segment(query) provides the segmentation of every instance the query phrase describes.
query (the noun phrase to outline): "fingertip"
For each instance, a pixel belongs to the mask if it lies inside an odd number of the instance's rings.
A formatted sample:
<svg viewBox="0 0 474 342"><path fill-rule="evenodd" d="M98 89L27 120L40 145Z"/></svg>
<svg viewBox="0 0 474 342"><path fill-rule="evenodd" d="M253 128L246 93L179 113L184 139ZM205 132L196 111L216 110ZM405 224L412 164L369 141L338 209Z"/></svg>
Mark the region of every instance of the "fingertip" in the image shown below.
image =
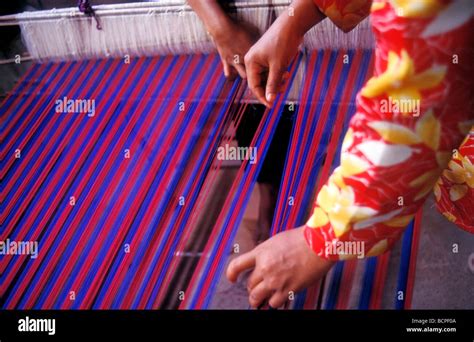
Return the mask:
<svg viewBox="0 0 474 342"><path fill-rule="evenodd" d="M263 89L261 88L257 88L253 91L258 101L264 105L268 108L271 108L271 103L269 103L266 99L265 93Z"/></svg>
<svg viewBox="0 0 474 342"><path fill-rule="evenodd" d="M276 310L284 305L287 300L287 298L285 294L281 293L275 293L270 299L268 302L270 308Z"/></svg>
<svg viewBox="0 0 474 342"><path fill-rule="evenodd" d="M265 96L262 100L261 98L261 102L269 109L271 109L273 105L273 103L268 101L266 97Z"/></svg>
<svg viewBox="0 0 474 342"><path fill-rule="evenodd" d="M236 281L236 275L234 263L234 260L229 263L229 264L226 271L226 276L228 280L232 283L235 283Z"/></svg>
<svg viewBox="0 0 474 342"><path fill-rule="evenodd" d="M266 95L266 99L268 103L273 103L276 97L277 96L273 93L267 93Z"/></svg>

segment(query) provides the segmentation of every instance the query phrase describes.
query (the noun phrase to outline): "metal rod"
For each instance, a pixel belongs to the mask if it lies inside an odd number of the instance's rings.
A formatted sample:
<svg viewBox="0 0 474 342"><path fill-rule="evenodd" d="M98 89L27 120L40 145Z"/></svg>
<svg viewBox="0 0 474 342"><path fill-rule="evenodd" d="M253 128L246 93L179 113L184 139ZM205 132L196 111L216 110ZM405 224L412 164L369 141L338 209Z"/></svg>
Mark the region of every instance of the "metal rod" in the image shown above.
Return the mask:
<svg viewBox="0 0 474 342"><path fill-rule="evenodd" d="M94 6L95 12L99 17L121 15L133 15L150 14L148 15L167 13L192 12L192 8L184 2L161 2L159 3L134 3L115 5L102 5ZM75 18L85 18L84 14L76 8L65 8L61 9L56 9L39 11L25 12L19 14L15 14L0 16L0 26L16 26L23 22ZM284 7L290 4L290 0L274 0L272 1L265 1L260 3L252 2L237 2L231 7L236 9L265 8Z"/></svg>
<svg viewBox="0 0 474 342"><path fill-rule="evenodd" d="M0 65L11 64L16 63L17 59L18 58L11 58L9 59L0 59ZM20 56L20 60L23 62L24 61L30 61L34 59L28 54Z"/></svg>

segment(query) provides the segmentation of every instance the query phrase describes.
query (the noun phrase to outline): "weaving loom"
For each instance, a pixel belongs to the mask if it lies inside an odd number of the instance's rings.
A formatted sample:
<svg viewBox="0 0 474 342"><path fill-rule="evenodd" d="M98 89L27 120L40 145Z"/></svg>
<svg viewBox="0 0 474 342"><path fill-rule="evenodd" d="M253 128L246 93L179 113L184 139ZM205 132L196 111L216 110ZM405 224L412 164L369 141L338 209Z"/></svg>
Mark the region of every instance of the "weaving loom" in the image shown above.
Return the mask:
<svg viewBox="0 0 474 342"><path fill-rule="evenodd" d="M220 192L221 203L212 223L206 222L207 202L212 198L225 162L217 158L217 148L230 143L250 101L243 81L226 82L217 55L212 53L201 27L190 25L193 37L202 37L183 47L182 42L160 45L154 51L130 48L130 63L123 63L124 50L96 43L103 51L83 48L84 53L40 50L41 40L31 35L33 17L42 15L25 13L18 17L31 18L21 23L31 57L44 63L32 66L1 105L2 129L2 217L1 240L39 241L38 257L5 255L1 257L1 308L36 309L145 309L168 308L195 309L213 308L213 298L232 249L233 242L283 109L288 103L295 104L295 118L272 226L271 234L303 224L309 212L315 194L336 164L343 135L354 109L355 95L372 72L371 38L359 33L361 46L343 46L313 50L321 41L309 35L306 46L292 64L289 84L272 109L265 111L251 143L258 151L258 161L253 165L246 160L239 164L230 186ZM351 297L360 309L380 309L390 252L379 257L358 261L339 262L323 282L297 295L289 307L297 309L346 309ZM419 214L404 234L394 308L410 308L420 225ZM95 113L57 111L55 100L64 99L95 99ZM182 17L171 11L152 11L144 4L147 19L158 12L167 14L142 25L164 25ZM263 30L276 9L272 6L262 6L255 17ZM78 21L60 20L60 25L86 24L84 30L97 31L89 18L79 17ZM352 292L356 267L364 268L360 294ZM100 18L103 29L108 34L112 20L105 17ZM192 241L201 246L197 251L189 246ZM84 45L97 38L85 38ZM289 197L297 200L289 206ZM56 30L60 35L70 31Z"/></svg>

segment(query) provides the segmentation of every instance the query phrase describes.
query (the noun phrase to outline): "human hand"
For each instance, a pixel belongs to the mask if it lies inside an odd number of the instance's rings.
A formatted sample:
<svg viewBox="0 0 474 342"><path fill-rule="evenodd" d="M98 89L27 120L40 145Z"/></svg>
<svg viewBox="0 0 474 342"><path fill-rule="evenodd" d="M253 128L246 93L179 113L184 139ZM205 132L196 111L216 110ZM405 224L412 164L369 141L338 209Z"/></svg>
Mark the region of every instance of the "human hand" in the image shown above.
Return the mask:
<svg viewBox="0 0 474 342"><path fill-rule="evenodd" d="M246 270L253 269L248 281L249 303L254 309L267 302L273 308L281 307L288 299L290 291L294 293L310 286L327 273L334 263L319 257L311 250L304 238L304 226L280 233L276 235L259 245L251 251L236 258L230 263L227 269L227 277L231 282L235 282L240 274Z"/></svg>
<svg viewBox="0 0 474 342"><path fill-rule="evenodd" d="M236 23L231 20L228 20L225 25L223 25L217 30L210 32L213 38L222 62L225 76L232 80L238 75L243 78L247 78L244 62L244 57L253 44L257 41L259 34L257 29L245 23Z"/></svg>
<svg viewBox="0 0 474 342"><path fill-rule="evenodd" d="M302 42L305 34L309 29L325 18L324 14L322 14L312 0L293 0L291 5L281 14L268 30L260 39L249 51L245 57L245 63L249 87L260 102L269 107L273 104L277 93L282 91L284 84L289 76L287 70L292 60L296 54L299 46Z"/></svg>
<svg viewBox="0 0 474 342"><path fill-rule="evenodd" d="M289 75L287 70L292 60L296 54L303 39L303 35L298 35L285 25L283 20L277 20L270 28L247 53L245 56L245 63L247 74L249 88L260 102L270 108L278 93L282 91L284 85Z"/></svg>

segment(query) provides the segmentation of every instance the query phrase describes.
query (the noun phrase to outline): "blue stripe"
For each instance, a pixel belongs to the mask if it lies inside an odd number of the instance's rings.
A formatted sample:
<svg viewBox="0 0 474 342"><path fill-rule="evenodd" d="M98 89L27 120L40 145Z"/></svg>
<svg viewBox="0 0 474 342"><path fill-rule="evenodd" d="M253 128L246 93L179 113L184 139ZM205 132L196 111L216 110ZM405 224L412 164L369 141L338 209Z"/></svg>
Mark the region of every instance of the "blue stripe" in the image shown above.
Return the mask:
<svg viewBox="0 0 474 342"><path fill-rule="evenodd" d="M73 184L71 185L67 196L75 194L78 184L82 179L90 164L94 156L93 151L88 156L81 169L76 164L74 168L77 172L77 176L74 180ZM71 212L64 226L60 231L60 233L49 252L52 254L58 246L65 243L65 242L62 238L68 231L70 227L75 227L75 225L71 225L71 221L78 209L76 205ZM62 212L58 210L52 218L51 226L56 226ZM31 283L36 283L44 270L46 264L42 264L41 269L35 274L35 280ZM96 97L99 102L103 97L108 88L104 88ZM96 149L100 147L103 141L103 136L100 136L94 147ZM49 288L53 285L51 280L43 293L43 297L49 293ZM60 271L60 268L56 267L51 279L55 279ZM77 243L77 241L73 239L72 241L67 241L69 248ZM118 84L122 85L128 75L127 71ZM112 77L117 76L120 68L115 68L112 73ZM35 307L40 308L45 298L40 297L40 302ZM65 197L62 205L68 205L69 199ZM67 250L63 255L63 258L67 257L71 251ZM88 95L89 97L96 88L91 87ZM95 82L103 82L104 80L98 77ZM25 296L25 302L27 297L31 295L30 291L28 291ZM107 124L111 124L113 120L110 120ZM76 196L77 201L82 200ZM84 151L80 151L77 153L84 153ZM44 259L48 260L49 256ZM112 100L115 97L111 96Z"/></svg>
<svg viewBox="0 0 474 342"><path fill-rule="evenodd" d="M377 265L378 259L375 257L371 257L366 259L366 263L365 272L363 277L362 290L360 295L359 304L358 308L362 310L366 310L369 308L370 300L372 292L373 282Z"/></svg>
<svg viewBox="0 0 474 342"><path fill-rule="evenodd" d="M402 245L401 252L399 273L397 283L397 290L395 298L395 309L400 310L404 309L405 302L406 298L406 293L411 253L412 239L414 227L414 220L408 226L403 235ZM403 299L398 299L398 294L401 292L403 295Z"/></svg>
<svg viewBox="0 0 474 342"><path fill-rule="evenodd" d="M0 126L0 130L3 134L6 127L10 124L11 120L15 117L19 108L21 108L22 104L27 100L28 96L24 96L25 92L31 94L36 88L39 84L39 82L34 82L32 86L28 88L28 92L25 91L25 88L30 85L31 80L39 69L40 64L35 63L28 71L23 82L20 83L15 91L11 93L9 98L0 105L0 115L5 121L1 122ZM15 108L9 108L18 97L20 100L17 104ZM45 68L39 76L35 76L39 79L44 76L45 71L49 68ZM9 116L5 118L2 117L9 111ZM16 126L11 128L16 130Z"/></svg>
<svg viewBox="0 0 474 342"><path fill-rule="evenodd" d="M213 247L204 270L203 274L208 274L213 260L214 261L225 232L229 229L231 230L230 238L225 243L224 250L229 250L231 244L234 239L237 229L243 215L243 210L240 211L233 227L229 227L229 219L235 211L231 209L226 218L223 226L226 229L221 229L217 239L217 243ZM243 187L252 167L256 167L257 169L251 181L252 186L255 182L262 165L262 162L257 164L248 166L234 195L231 208L235 208L239 197L244 196L242 208L246 206L250 197L250 192L243 193ZM211 282L210 287L202 308L207 308L209 304L217 283L221 276L228 255L223 256L218 263L216 272ZM269 112L264 123L262 133L270 130L270 139L274 134L278 121L284 106L282 105L279 112L276 112L274 106ZM260 160L264 160L267 151L269 146L268 142L265 146L261 146L261 142L263 138L263 133L256 140L256 145L260 153ZM189 307L194 308L198 299L199 293L194 292L191 302ZM197 289L201 289L207 277L202 277L198 283ZM302 58L300 54L295 62L297 68ZM293 81L295 73L292 73L289 83L290 85ZM288 96L289 86L284 95L283 100ZM275 115L277 118L270 128L270 124Z"/></svg>
<svg viewBox="0 0 474 342"><path fill-rule="evenodd" d="M46 201L47 205L43 207L35 220L32 226L37 227L45 215L47 210L49 210L55 197L59 194L59 190L64 183L58 181L54 189L54 190L50 192L48 199ZM82 155L85 145L90 139L92 135L95 131L100 120L96 120L96 126L91 131L83 142L76 155L73 160L67 168L65 174L67 175L73 172L76 167L77 169L77 160ZM13 290L14 294L17 290L18 286L22 283L24 277L31 266L39 261L33 260L29 260L26 268L21 275ZM49 188L52 177L48 177L41 191L33 198L32 202L34 203L36 197L39 199L46 195L45 190ZM99 82L103 81L102 74L109 68L103 68L103 69L96 78L95 84L90 89L95 89ZM80 131L79 129L70 141L69 146L65 148L68 150L71 144L75 143ZM51 229L44 229L44 235L42 236L42 240L46 240L51 233ZM59 218L59 215L53 216L52 221L48 226L53 227ZM21 221L28 218L27 216L23 216L18 226L22 226L25 224ZM61 237L67 231L62 229L60 232ZM66 154L62 154L61 160L66 157ZM48 258L43 259L47 262ZM61 239L57 240L61 242ZM54 251L54 246L52 250ZM8 306L9 301L7 303Z"/></svg>
<svg viewBox="0 0 474 342"><path fill-rule="evenodd" d="M82 265L87 257L101 230L104 223L104 217L107 217L110 210L110 205L115 203L113 194L108 202L109 207L104 210L97 223L90 221L97 209L99 204L103 199L105 194L110 190L110 183L114 178L116 172L124 161L122 153L118 153L114 161L104 158L101 159L98 166L95 171L98 177L107 164L112 163L111 168L105 176L104 181L96 192L91 189L95 183L96 176L91 177L91 181L88 182L86 189L82 196L86 199L89 194L93 195L91 202L87 203L88 207L81 221L76 224L84 230L90 225L94 228L92 234L88 235L86 245L73 267L71 271L67 270L71 275L55 301L55 307L59 307L66 298L77 275L80 271ZM129 121L124 119L121 126L118 130L104 155L107 156L113 156L113 149L115 148L122 133L128 125ZM77 243L69 244L70 248L61 261L57 270L63 269L79 240L83 238L77 232L73 240ZM142 75L150 64L151 60L148 57L141 66L135 81ZM65 227L74 226L73 222L76 218L77 211L75 207L72 214L66 222ZM132 82L122 97L129 100L131 94L134 89L134 82ZM84 294L80 289L74 289L76 292L76 298L73 307L80 303L81 299ZM115 111L111 121L115 121L126 101L122 101L119 106ZM95 145L98 150L102 142L106 138L107 134L103 134L100 138L100 145ZM115 97L113 95L108 98L108 102L105 108L108 108ZM137 105L137 101L134 101L130 111L133 113ZM102 248L109 248L107 239L103 244ZM129 146L130 139L129 135L124 147ZM96 260L104 260L104 255L99 255ZM139 119L140 126L144 122L144 116ZM146 90L145 87L138 96L139 99ZM121 182L125 178L125 175L120 175ZM122 216L127 210L119 212ZM92 159L97 153L91 153ZM124 174L128 174L129 170L128 168ZM134 135L133 129L130 136ZM104 130L104 132L110 132L110 130ZM134 157L136 153L132 151ZM134 133L139 134L138 130Z"/></svg>

